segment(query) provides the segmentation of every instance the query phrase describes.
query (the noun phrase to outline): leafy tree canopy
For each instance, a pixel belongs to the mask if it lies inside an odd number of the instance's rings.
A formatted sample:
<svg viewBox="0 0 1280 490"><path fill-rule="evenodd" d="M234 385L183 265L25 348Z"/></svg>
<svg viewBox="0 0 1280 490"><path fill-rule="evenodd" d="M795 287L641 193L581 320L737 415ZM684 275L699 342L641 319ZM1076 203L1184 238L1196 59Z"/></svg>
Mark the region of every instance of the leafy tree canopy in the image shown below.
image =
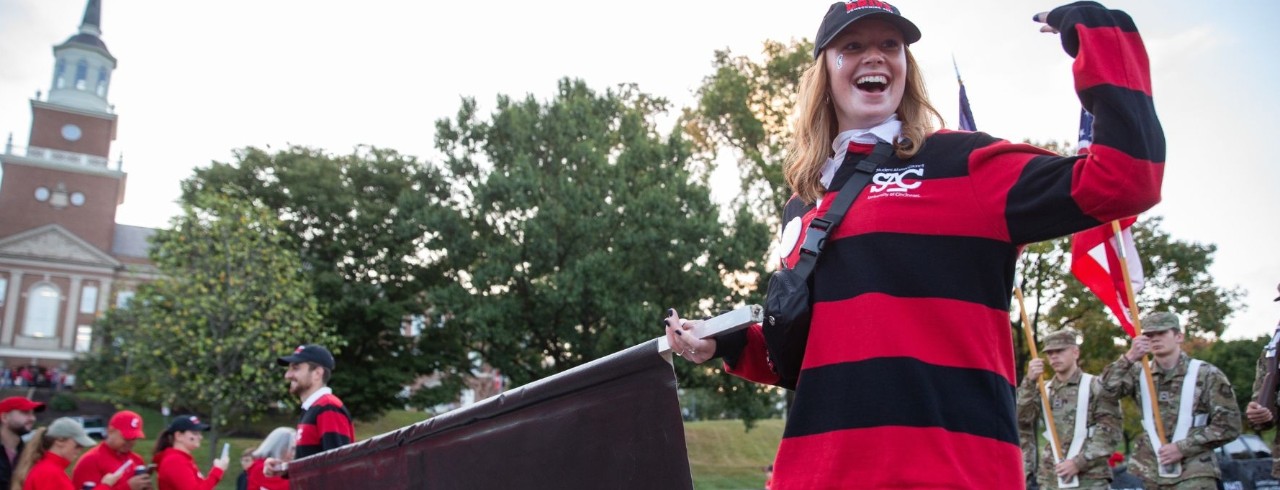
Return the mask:
<svg viewBox="0 0 1280 490"><path fill-rule="evenodd" d="M467 345L519 385L578 365L663 334L659 322L666 308L675 307L687 318L711 314L741 301L733 292L756 279L745 272L759 265L769 233L742 211L728 222L721 221L703 176L691 171L691 147L678 131L664 137L653 122L667 109L666 101L646 95L628 84L598 94L579 80L564 79L551 101L500 96L491 115L481 116L473 99L464 99L455 118L437 121L437 147L445 156L447 179L454 184L450 205L459 212L429 226L440 231L451 278L430 295L445 319L440 329L467 340ZM770 409L759 388L724 376L706 377L711 368L676 363L687 386L708 386L740 398L736 415L756 418Z"/></svg>
<svg viewBox="0 0 1280 490"><path fill-rule="evenodd" d="M116 368L86 370L88 376L122 374L150 387L142 392L151 402L168 404L178 410L207 413L216 427L253 418L289 396L275 359L302 342L321 342L340 350L342 343L321 321L316 301L295 251L290 247L272 212L234 197L212 193L195 194L167 229L156 231L150 255L160 274L155 280L142 284L127 308L110 310L103 320L106 348L99 351L98 364L126 364L124 374Z"/></svg>
<svg viewBox="0 0 1280 490"><path fill-rule="evenodd" d="M215 192L241 197L275 212L287 246L298 253L321 308L322 322L345 340L346 346L336 354L336 368L331 384L357 418L370 419L404 402L396 396L418 376L463 363L458 342L439 338L434 330L416 339L401 334L406 319L427 311L424 293L443 279L440 260L444 253L440 245L442 231L425 226L436 214L452 212L442 205L447 193L441 174L430 166L391 150L361 147L349 155L330 155L314 149L294 147L272 153L255 147L237 151L235 161L197 169L194 176L183 183L183 202L190 202L202 193ZM456 394L457 384L438 387Z"/></svg>

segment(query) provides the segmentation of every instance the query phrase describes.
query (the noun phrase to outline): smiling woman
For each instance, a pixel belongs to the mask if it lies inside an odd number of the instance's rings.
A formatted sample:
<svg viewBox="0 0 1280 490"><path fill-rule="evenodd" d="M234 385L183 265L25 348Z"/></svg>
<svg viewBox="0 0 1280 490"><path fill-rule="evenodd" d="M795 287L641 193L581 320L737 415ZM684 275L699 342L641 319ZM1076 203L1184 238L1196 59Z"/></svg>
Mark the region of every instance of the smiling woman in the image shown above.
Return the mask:
<svg viewBox="0 0 1280 490"><path fill-rule="evenodd" d="M938 130L940 115L929 100L910 46L921 38L920 30L894 6L878 0L861 0L831 4L817 32L813 64L804 74L798 99L794 137L784 173L795 194L784 208L785 237L795 241L779 244L784 269L820 254L808 283L812 305L806 342L791 342L798 328L769 323L716 339L698 340L682 333L696 325L671 314L665 324L673 350L710 354L683 357L695 363L722 356L727 372L763 383L795 388L795 397L775 464L775 488L1018 488L1024 485L1014 413L1014 371L1008 313L1014 263L1021 245L1058 237L1144 211L1158 201L1163 172L1164 136L1153 107L1145 49L1128 14L1081 1L1036 17L1060 33L1067 55L1092 61L1074 66L1079 98L1096 117L1094 151L1086 157L1064 157L976 132ZM878 165L869 163L873 148L892 146L893 157ZM844 187L856 173L876 185ZM885 468L914 467L911 473L887 472Z"/></svg>

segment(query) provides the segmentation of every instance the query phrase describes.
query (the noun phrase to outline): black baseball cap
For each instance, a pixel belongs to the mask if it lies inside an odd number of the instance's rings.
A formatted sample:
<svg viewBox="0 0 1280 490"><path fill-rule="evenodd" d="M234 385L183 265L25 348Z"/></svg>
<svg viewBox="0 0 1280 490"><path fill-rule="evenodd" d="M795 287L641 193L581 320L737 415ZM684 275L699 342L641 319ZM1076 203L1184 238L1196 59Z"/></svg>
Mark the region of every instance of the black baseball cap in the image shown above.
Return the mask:
<svg viewBox="0 0 1280 490"><path fill-rule="evenodd" d="M291 355L280 357L277 360L278 364L285 366L295 363L302 362L312 362L324 367L330 371L334 370L335 366L335 361L333 356L329 350L321 345L311 344L298 346Z"/></svg>
<svg viewBox="0 0 1280 490"><path fill-rule="evenodd" d="M874 16L891 23L901 30L906 44L913 44L921 39L921 32L912 22L902 16L898 8L886 2L879 0L852 0L833 3L823 19L815 39L814 59L817 59L822 50L849 25L858 20Z"/></svg>
<svg viewBox="0 0 1280 490"><path fill-rule="evenodd" d="M202 431L209 431L211 427L209 424L202 423L200 419L194 415L184 415L176 418L171 422L168 428L169 432Z"/></svg>

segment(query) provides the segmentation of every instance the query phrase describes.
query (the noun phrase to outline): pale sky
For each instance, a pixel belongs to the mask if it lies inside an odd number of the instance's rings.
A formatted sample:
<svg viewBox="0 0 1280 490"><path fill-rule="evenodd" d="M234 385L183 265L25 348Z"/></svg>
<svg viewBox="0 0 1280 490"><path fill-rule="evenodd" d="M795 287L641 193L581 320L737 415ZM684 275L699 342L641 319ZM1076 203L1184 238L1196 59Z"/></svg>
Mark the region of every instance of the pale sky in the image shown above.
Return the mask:
<svg viewBox="0 0 1280 490"><path fill-rule="evenodd" d="M474 96L487 112L498 95L549 97L561 77L582 78L597 92L627 81L682 108L693 103L692 92L709 72L716 48L759 57L763 41L812 38L829 2L772 0L611 2L552 0L540 2L442 2L299 0L226 0L219 2L103 0L102 38L118 61L109 96L120 119L111 162L123 153L129 192L116 217L119 223L162 228L177 211L178 183L197 167L231 159L232 148L302 144L341 154L365 143L433 160L434 121L454 115L462 96ZM1213 273L1221 286L1244 288L1246 310L1233 317L1227 338L1251 337L1272 331L1280 315L1280 303L1272 303L1280 277L1280 171L1268 156L1280 108L1280 69L1275 61L1280 35L1271 23L1280 16L1280 4L1262 0L1220 2L1151 0L1107 2L1130 13L1141 30L1152 59L1155 102L1169 142L1163 202L1147 214L1165 216L1164 228L1177 239L1218 245ZM1005 139L1073 140L1079 113L1066 56L1057 37L1039 33L1030 16L1058 4L1021 0L974 2L902 0L894 2L924 33L914 50L933 98L951 128L956 124L957 92L951 56L959 62L979 129ZM0 2L0 137L12 133L16 145L25 146L30 126L29 99L39 90L48 93L53 71L52 48L77 32L85 0L4 0ZM714 185L719 197L737 191L732 174L720 174Z"/></svg>

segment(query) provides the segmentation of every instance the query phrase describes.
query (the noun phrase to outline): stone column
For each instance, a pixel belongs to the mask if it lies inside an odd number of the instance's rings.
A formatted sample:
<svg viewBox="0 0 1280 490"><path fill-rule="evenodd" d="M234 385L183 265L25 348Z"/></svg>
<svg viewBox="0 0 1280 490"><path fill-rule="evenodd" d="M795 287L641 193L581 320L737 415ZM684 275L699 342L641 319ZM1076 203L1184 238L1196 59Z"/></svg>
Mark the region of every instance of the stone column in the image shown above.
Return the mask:
<svg viewBox="0 0 1280 490"><path fill-rule="evenodd" d="M12 345L16 321L16 314L19 304L20 294L24 272L20 270L11 270L9 280L5 302L5 312L3 320L2 328L0 328L0 344L5 345Z"/></svg>
<svg viewBox="0 0 1280 490"><path fill-rule="evenodd" d="M61 341L59 343L62 349L69 350L75 335L75 329L79 312L79 306L80 298L82 293L81 288L83 277L79 275L72 275L66 303L64 324L59 336Z"/></svg>

